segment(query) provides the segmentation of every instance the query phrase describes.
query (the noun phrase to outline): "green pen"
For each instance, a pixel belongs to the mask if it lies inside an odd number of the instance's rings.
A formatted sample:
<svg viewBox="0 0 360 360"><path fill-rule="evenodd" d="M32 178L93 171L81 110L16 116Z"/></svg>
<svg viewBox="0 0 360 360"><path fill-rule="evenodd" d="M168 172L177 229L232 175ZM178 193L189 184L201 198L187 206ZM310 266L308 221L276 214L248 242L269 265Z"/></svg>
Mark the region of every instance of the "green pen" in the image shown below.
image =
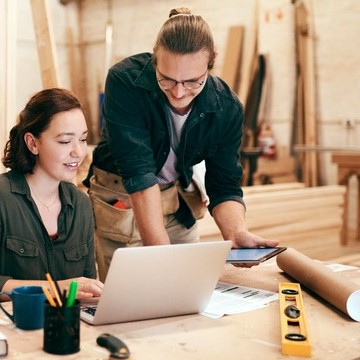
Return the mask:
<svg viewBox="0 0 360 360"><path fill-rule="evenodd" d="M74 305L76 297L78 285L76 281L72 281L70 284L69 291L66 303L66 307L70 307Z"/></svg>

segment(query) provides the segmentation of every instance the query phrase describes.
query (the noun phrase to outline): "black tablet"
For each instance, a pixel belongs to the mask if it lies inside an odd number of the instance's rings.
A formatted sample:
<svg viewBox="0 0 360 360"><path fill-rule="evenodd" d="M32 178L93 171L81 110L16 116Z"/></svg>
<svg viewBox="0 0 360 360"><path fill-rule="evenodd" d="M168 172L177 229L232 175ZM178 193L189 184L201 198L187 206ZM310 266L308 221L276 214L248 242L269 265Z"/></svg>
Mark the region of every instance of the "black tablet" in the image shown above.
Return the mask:
<svg viewBox="0 0 360 360"><path fill-rule="evenodd" d="M245 248L231 249L228 257L226 262L228 263L251 264L255 265L265 261L287 249L284 247L264 248Z"/></svg>

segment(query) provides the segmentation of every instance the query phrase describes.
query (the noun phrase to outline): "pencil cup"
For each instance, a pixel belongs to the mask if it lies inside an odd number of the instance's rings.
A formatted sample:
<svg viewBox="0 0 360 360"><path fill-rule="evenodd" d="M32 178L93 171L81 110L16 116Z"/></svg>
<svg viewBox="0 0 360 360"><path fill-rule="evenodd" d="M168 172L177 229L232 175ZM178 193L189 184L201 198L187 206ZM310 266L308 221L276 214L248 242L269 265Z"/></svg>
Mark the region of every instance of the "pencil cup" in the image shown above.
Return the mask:
<svg viewBox="0 0 360 360"><path fill-rule="evenodd" d="M45 301L44 326L43 349L47 353L63 355L77 353L80 349L80 303L77 299L73 306L67 307L66 306L58 307L51 306L47 301Z"/></svg>

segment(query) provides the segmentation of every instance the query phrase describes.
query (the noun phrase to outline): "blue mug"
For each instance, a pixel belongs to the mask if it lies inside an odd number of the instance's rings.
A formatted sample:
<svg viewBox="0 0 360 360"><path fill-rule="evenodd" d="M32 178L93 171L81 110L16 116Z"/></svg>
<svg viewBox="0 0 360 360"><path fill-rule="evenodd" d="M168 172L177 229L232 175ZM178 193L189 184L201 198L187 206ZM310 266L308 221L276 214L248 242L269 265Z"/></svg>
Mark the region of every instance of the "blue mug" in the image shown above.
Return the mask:
<svg viewBox="0 0 360 360"><path fill-rule="evenodd" d="M11 314L2 307L0 302L0 307L16 326L17 328L25 330L34 330L43 328L44 324L44 310L45 296L40 286L23 286L14 288L11 292L0 292L0 295L8 295L12 301L13 305L13 314Z"/></svg>

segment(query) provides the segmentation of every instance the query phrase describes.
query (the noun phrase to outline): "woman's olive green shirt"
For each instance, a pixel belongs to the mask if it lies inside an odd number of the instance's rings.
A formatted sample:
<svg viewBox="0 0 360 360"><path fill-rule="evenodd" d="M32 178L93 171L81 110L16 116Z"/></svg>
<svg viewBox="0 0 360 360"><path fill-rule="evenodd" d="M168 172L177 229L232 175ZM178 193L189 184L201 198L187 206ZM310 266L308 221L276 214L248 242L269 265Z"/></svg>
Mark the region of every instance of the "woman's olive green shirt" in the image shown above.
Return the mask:
<svg viewBox="0 0 360 360"><path fill-rule="evenodd" d="M59 280L84 276L95 279L96 275L94 252L94 225L93 214L90 201L87 195L71 183L61 181L59 188L61 203L61 210L58 220L58 235L55 240L51 240L41 219L36 205L31 197L30 190L23 174L11 171L0 175L0 290L8 279L30 279L38 280L45 279L45 273L50 272L54 279Z"/></svg>

